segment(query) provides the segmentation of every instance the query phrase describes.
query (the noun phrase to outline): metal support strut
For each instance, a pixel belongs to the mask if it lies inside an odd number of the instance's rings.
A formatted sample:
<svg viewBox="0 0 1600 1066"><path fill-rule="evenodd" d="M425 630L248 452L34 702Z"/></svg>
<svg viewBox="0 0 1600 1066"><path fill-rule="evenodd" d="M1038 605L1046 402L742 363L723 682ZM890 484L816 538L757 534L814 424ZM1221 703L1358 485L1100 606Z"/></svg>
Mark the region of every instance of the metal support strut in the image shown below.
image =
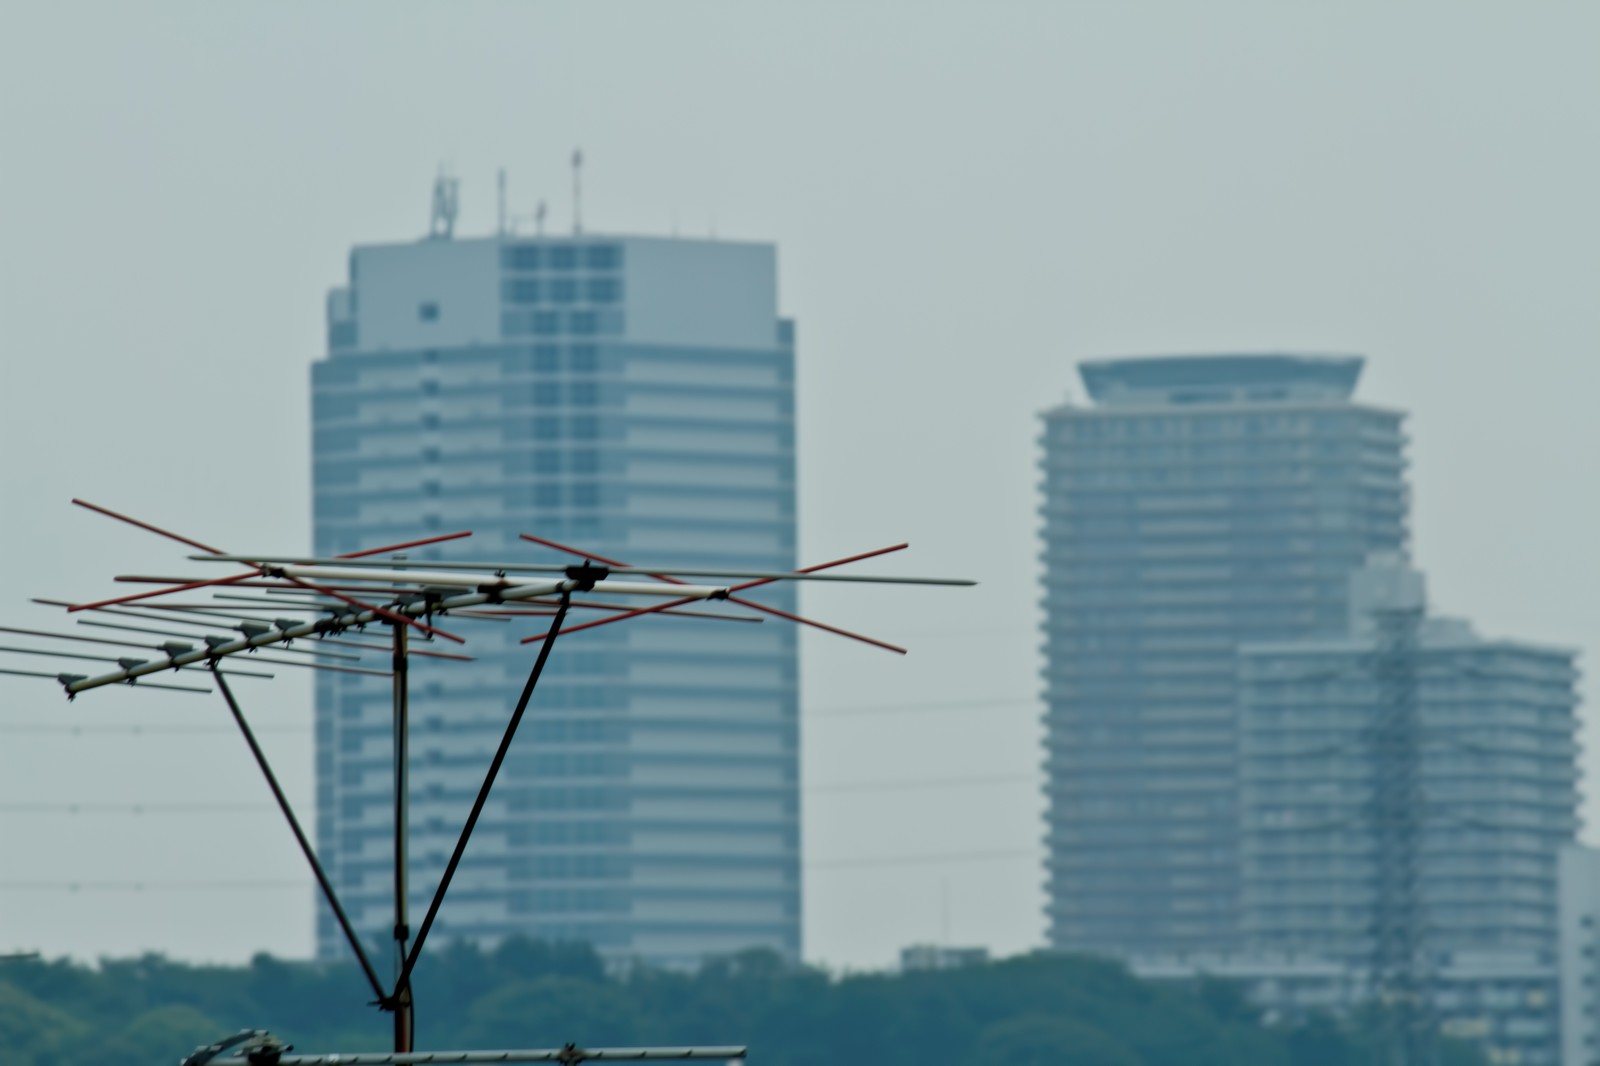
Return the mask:
<svg viewBox="0 0 1600 1066"><path fill-rule="evenodd" d="M208 664L221 692L376 997L380 1009L394 1012L394 1053L407 1054L414 1050L414 1001L410 979L429 931L432 927L551 652L570 605L570 591L565 591L521 694L414 941L410 941L407 911L408 763L408 627L393 625L394 845L394 873L396 978L393 993L386 992L328 877L221 672L215 657Z"/></svg>
<svg viewBox="0 0 1600 1066"><path fill-rule="evenodd" d="M335 892L334 888L282 790L266 758L215 660L210 663L210 670L283 815L288 823L317 881L378 1001L382 1002L388 999L380 980Z"/></svg>

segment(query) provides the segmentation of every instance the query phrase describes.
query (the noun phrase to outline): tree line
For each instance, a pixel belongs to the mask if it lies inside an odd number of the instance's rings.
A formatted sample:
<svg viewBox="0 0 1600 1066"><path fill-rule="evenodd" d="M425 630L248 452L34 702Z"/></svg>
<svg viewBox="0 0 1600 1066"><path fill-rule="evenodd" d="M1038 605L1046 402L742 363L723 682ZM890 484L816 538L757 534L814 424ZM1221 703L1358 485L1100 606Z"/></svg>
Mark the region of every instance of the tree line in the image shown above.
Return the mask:
<svg viewBox="0 0 1600 1066"><path fill-rule="evenodd" d="M417 1043L420 1050L711 1044L749 1045L751 1066L945 1066L1356 1066L1372 1060L1368 1025L1316 1016L1269 1024L1234 985L1212 979L1180 984L1141 981L1110 960L1043 953L944 971L831 975L758 950L709 962L695 972L607 968L588 946L511 940L489 950L456 943L430 952L416 971ZM0 1058L9 1066L102 1066L106 1063L172 1064L194 1049L244 1028L266 1028L304 1054L388 1049L392 1020L367 1004L371 994L354 965L287 961L260 954L245 966L194 965L151 955L88 966L67 960L6 962L0 970ZM1484 1060L1471 1048L1448 1046L1441 1060L1445 1066L1482 1066Z"/></svg>

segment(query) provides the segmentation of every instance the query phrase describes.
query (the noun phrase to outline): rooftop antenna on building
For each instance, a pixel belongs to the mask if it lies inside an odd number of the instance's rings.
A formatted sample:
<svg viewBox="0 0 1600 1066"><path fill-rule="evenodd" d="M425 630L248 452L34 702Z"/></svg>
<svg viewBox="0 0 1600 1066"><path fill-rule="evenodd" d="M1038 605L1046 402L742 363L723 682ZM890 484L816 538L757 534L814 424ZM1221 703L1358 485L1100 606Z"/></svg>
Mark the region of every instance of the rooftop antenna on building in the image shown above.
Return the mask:
<svg viewBox="0 0 1600 1066"><path fill-rule="evenodd" d="M500 167L497 176L498 207L497 226L497 234L503 238L508 232L507 195L507 177L505 167Z"/></svg>
<svg viewBox="0 0 1600 1066"><path fill-rule="evenodd" d="M761 571L634 566L524 532L521 539L570 557L571 563L411 561L399 552L472 536L465 530L328 557L262 554L239 555L76 498L74 504L197 550L190 560L235 564L227 577L151 577L125 574L117 580L159 587L85 603L38 601L65 607L68 614L112 614L189 630L97 623L147 636L126 640L31 629L4 629L29 639L71 642L0 648L0 652L104 664L98 673L0 669L0 674L51 679L70 699L95 689L130 686L210 694L211 687L158 683L152 678L171 672L214 685L234 719L382 1011L394 1014L394 1055L272 1058L285 1066L360 1062L366 1064L637 1060L726 1060L744 1057L744 1048L585 1049L569 1044L559 1051L415 1053L412 975L558 636L650 615L733 621L784 619L904 655L906 648L788 612L746 597L745 591L778 582L809 581L929 585L972 585L964 580L826 574L822 571L906 549L903 543L791 571ZM228 679L273 676L234 667L239 658L265 648L278 654L272 659L257 655L247 661L390 676L393 704L394 962L393 983L383 981L253 733ZM548 617L548 625L521 640L540 647L414 939L408 919L409 665L412 655L464 660L470 656L412 648L412 641L467 641L442 625L483 620L509 624L527 616ZM280 608L286 618L248 615L225 593L242 587L295 596ZM314 651L323 642L385 656L373 668L279 658L291 654L349 658L348 653ZM244 1048L221 1055L239 1041L232 1038L191 1055L191 1063L259 1061ZM388 643L336 639L370 625L388 625ZM738 605L754 615L694 610L708 602ZM79 649L86 644L135 649L93 656ZM592 608L600 616L567 625L568 613ZM264 1031L248 1030L246 1042L272 1039ZM715 578L716 584L692 582L684 578Z"/></svg>
<svg viewBox="0 0 1600 1066"><path fill-rule="evenodd" d="M573 173L573 195L574 201L573 212L573 232L575 236L581 235L581 171L583 160L581 147L574 149L571 161Z"/></svg>
<svg viewBox="0 0 1600 1066"><path fill-rule="evenodd" d="M547 211L547 203L542 199L538 202L535 214L536 236L540 237L544 237L544 228Z"/></svg>
<svg viewBox="0 0 1600 1066"><path fill-rule="evenodd" d="M433 188L429 237L449 240L452 236L458 212L458 179L449 176L442 167L440 173L436 179Z"/></svg>

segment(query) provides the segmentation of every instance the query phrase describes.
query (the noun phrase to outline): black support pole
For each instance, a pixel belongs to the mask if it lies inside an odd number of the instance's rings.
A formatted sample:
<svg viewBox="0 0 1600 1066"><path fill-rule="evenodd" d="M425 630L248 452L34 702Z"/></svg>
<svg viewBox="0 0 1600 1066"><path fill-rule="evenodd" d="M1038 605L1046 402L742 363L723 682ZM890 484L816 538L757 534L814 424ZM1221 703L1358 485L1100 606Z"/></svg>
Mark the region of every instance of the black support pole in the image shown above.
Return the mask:
<svg viewBox="0 0 1600 1066"><path fill-rule="evenodd" d="M570 606L570 592L563 592L561 602L511 717L434 895L396 983L395 999L409 995L410 977L428 935L513 740Z"/></svg>
<svg viewBox="0 0 1600 1066"><path fill-rule="evenodd" d="M409 934L407 887L408 859L409 762L408 741L408 626L395 623L391 625L393 640L392 679L393 704L394 874L394 959L396 983L392 1004L394 1013L393 1046L396 1053L412 1052L414 1033L414 1003L410 986L401 981L406 965Z"/></svg>

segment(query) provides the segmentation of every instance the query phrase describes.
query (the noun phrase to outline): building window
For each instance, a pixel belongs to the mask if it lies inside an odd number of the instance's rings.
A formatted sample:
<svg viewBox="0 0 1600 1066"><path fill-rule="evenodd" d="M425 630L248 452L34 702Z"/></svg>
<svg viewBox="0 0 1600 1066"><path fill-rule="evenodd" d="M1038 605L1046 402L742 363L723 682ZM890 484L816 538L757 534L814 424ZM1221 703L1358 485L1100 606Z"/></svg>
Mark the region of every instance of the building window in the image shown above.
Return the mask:
<svg viewBox="0 0 1600 1066"><path fill-rule="evenodd" d="M354 348L357 344L357 333L355 321L341 321L330 324L328 334L328 343L330 348Z"/></svg>
<svg viewBox="0 0 1600 1066"><path fill-rule="evenodd" d="M534 386L532 395L534 406L553 406L559 403L560 393L559 386L553 382L541 382Z"/></svg>
<svg viewBox="0 0 1600 1066"><path fill-rule="evenodd" d="M578 284L576 280L569 278L562 278L552 281L549 287L551 301L557 303L571 303L576 301L578 289Z"/></svg>
<svg viewBox="0 0 1600 1066"><path fill-rule="evenodd" d="M593 484L578 484L571 487L572 504L582 507L594 507L598 505L599 499L598 487Z"/></svg>
<svg viewBox="0 0 1600 1066"><path fill-rule="evenodd" d="M588 269L597 271L608 270L615 270L620 267L622 254L620 246L612 245L594 245L586 248L586 265Z"/></svg>
<svg viewBox="0 0 1600 1066"><path fill-rule="evenodd" d="M533 333L537 335L553 335L560 333L560 315L555 312L536 312L533 317Z"/></svg>
<svg viewBox="0 0 1600 1066"><path fill-rule="evenodd" d="M617 279L608 277L596 277L588 279L586 287L587 298L590 302L599 303L615 303L620 297L620 285Z"/></svg>
<svg viewBox="0 0 1600 1066"><path fill-rule="evenodd" d="M425 301L418 304L418 317L420 321L429 322L438 320L440 316L440 309L437 302L429 301Z"/></svg>
<svg viewBox="0 0 1600 1066"><path fill-rule="evenodd" d="M561 498L561 489L558 484L547 483L536 485L534 491L534 505L541 508L554 508L560 506Z"/></svg>
<svg viewBox="0 0 1600 1066"><path fill-rule="evenodd" d="M572 453L570 463L573 473L588 474L597 472L599 467L598 453L593 449L578 449Z"/></svg>
<svg viewBox="0 0 1600 1066"><path fill-rule="evenodd" d="M577 265L577 249L569 245L560 245L550 249L548 264L549 268L555 270L574 270Z"/></svg>
<svg viewBox="0 0 1600 1066"><path fill-rule="evenodd" d="M534 371L542 373L553 373L559 368L559 348L554 345L545 344L536 346L534 350L533 361Z"/></svg>
<svg viewBox="0 0 1600 1066"><path fill-rule="evenodd" d="M541 264L540 247L532 245L521 245L504 248L502 259L502 265L504 269L515 270L538 270Z"/></svg>
<svg viewBox="0 0 1600 1066"><path fill-rule="evenodd" d="M554 474L559 473L561 466L561 452L550 449L541 449L534 452L534 471L541 474Z"/></svg>
<svg viewBox="0 0 1600 1066"><path fill-rule="evenodd" d="M598 331L598 317L594 311L575 311L570 314L569 327L570 332L576 335L595 335Z"/></svg>
<svg viewBox="0 0 1600 1066"><path fill-rule="evenodd" d="M560 423L558 418L547 416L534 419L533 427L533 437L538 440L553 440L560 438Z"/></svg>
<svg viewBox="0 0 1600 1066"><path fill-rule="evenodd" d="M578 416L573 419L571 428L572 436L577 439L596 439L598 435L598 419L592 416Z"/></svg>
<svg viewBox="0 0 1600 1066"><path fill-rule="evenodd" d="M505 281L502 286L502 298L504 302L515 304L535 304L539 302L541 297L541 289L540 284L536 279L516 278Z"/></svg>
<svg viewBox="0 0 1600 1066"><path fill-rule="evenodd" d="M578 344L573 346L570 351L570 368L576 372L591 372L597 369L598 359L597 348L592 344Z"/></svg>
<svg viewBox="0 0 1600 1066"><path fill-rule="evenodd" d="M570 401L575 406L595 406L598 402L598 387L593 381L579 381L571 384L570 389Z"/></svg>

